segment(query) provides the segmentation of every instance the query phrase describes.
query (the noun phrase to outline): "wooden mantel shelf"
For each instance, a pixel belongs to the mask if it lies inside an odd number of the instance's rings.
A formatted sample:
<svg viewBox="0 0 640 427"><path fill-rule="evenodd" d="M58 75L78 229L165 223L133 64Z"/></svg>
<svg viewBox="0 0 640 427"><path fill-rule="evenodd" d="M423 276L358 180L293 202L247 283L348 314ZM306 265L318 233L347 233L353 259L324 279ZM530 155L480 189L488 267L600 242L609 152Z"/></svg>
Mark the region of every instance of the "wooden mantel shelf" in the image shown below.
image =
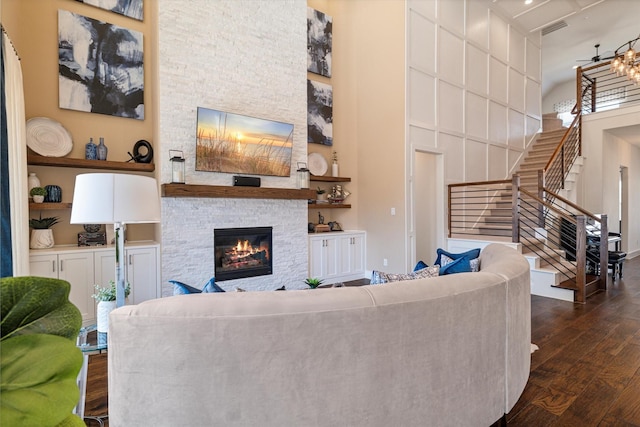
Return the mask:
<svg viewBox="0 0 640 427"><path fill-rule="evenodd" d="M216 198L246 198L269 199L298 199L302 200L315 199L317 191L309 189L266 188L262 187L222 186L182 184L161 184L162 197L193 197Z"/></svg>
<svg viewBox="0 0 640 427"><path fill-rule="evenodd" d="M75 168L98 169L111 170L144 172L153 172L155 168L154 163L139 163L129 162L109 161L91 160L60 157L49 157L28 153L27 162L30 165L64 167Z"/></svg>

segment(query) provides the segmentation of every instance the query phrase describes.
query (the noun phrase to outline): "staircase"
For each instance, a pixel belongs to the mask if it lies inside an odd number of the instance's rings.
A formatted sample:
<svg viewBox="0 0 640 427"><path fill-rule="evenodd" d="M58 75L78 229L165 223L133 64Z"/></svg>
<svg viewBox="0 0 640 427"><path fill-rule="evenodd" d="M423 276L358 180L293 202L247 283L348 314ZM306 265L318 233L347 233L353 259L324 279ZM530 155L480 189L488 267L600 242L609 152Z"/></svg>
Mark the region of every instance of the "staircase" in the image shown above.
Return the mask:
<svg viewBox="0 0 640 427"><path fill-rule="evenodd" d="M576 150L563 145L561 151L558 147L568 133L568 129L561 126L561 120L547 114L543 120L545 129L537 138L520 164L514 180L461 184L450 189L450 229L449 250L481 247L489 242L507 243L524 254L530 264L532 294L570 301L584 302L585 293L577 290L578 275L576 262L567 262L561 240L563 235L560 230L563 216L569 218L583 213L575 210L575 200L569 198L574 192L574 183L582 163L580 157L575 158ZM537 190L543 185L541 172L549 167L551 158L555 158L552 168L561 165L565 172L561 174L562 182L555 181L555 190L545 186L545 197ZM586 283L587 294L599 288L592 284L599 278L591 276ZM517 227L514 223L514 206L518 206L516 222ZM512 187L520 188L519 194L513 195Z"/></svg>

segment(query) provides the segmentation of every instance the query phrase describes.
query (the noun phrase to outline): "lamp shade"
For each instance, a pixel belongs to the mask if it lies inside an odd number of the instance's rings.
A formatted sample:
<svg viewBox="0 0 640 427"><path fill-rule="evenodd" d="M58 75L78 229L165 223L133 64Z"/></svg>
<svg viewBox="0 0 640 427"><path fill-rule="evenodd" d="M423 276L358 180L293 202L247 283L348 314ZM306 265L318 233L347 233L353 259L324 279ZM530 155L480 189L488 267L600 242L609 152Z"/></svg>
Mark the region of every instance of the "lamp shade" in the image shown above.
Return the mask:
<svg viewBox="0 0 640 427"><path fill-rule="evenodd" d="M81 174L76 176L70 224L107 224L122 223L127 224L160 222L160 205L156 179L144 176L125 174L94 173L90 174Z"/></svg>

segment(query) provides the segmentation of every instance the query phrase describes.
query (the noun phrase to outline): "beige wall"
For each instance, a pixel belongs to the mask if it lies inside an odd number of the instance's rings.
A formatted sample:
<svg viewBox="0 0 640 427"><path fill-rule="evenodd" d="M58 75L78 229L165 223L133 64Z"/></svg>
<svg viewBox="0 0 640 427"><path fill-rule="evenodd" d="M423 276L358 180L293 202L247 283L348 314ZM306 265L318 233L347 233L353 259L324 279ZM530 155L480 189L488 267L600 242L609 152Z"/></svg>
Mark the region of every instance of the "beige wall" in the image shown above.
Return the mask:
<svg viewBox="0 0 640 427"><path fill-rule="evenodd" d="M155 83L152 50L155 43L155 1L144 1L144 21L140 21L74 1L64 0L2 0L2 22L21 59L24 85L25 113L27 120L33 117L48 117L60 122L72 134L73 148L67 157L74 158L84 158L84 146L91 136L97 142L99 137L104 137L109 150L107 160L126 161L129 157L127 153L139 139L144 139L154 144L154 113L153 96ZM62 109L58 107L58 9L65 10L144 33L145 91L145 120L137 120ZM63 202L72 201L75 174L101 171L96 170L29 166L28 170L37 174L43 186L51 184L62 186ZM82 226L69 224L70 210L52 211L42 211L42 216L61 216L61 223L53 228L56 244L77 244L77 233L83 231ZM128 227L127 240L145 240L154 238L154 227L150 225L136 225ZM32 217L37 217L39 212L32 212Z"/></svg>

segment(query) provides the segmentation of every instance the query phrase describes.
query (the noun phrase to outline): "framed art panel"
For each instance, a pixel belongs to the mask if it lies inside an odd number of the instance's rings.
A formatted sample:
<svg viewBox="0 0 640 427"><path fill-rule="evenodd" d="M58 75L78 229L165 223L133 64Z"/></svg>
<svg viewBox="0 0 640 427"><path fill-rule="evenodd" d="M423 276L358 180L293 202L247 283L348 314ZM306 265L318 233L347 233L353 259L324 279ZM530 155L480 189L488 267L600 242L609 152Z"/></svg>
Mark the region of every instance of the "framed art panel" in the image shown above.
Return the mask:
<svg viewBox="0 0 640 427"><path fill-rule="evenodd" d="M143 36L141 32L131 30L62 10L58 10L59 82L59 108L144 120L144 78L143 55Z"/></svg>
<svg viewBox="0 0 640 427"><path fill-rule="evenodd" d="M142 21L143 19L143 0L76 0L76 1L107 10L132 18Z"/></svg>
<svg viewBox="0 0 640 427"><path fill-rule="evenodd" d="M307 90L308 106L308 113L307 117L308 129L308 142L321 144L330 146L333 145L332 128L332 86L327 84L308 80Z"/></svg>
<svg viewBox="0 0 640 427"><path fill-rule="evenodd" d="M308 7L307 18L307 24L308 30L307 41L308 71L327 77L331 77L332 54L332 17L316 10Z"/></svg>

